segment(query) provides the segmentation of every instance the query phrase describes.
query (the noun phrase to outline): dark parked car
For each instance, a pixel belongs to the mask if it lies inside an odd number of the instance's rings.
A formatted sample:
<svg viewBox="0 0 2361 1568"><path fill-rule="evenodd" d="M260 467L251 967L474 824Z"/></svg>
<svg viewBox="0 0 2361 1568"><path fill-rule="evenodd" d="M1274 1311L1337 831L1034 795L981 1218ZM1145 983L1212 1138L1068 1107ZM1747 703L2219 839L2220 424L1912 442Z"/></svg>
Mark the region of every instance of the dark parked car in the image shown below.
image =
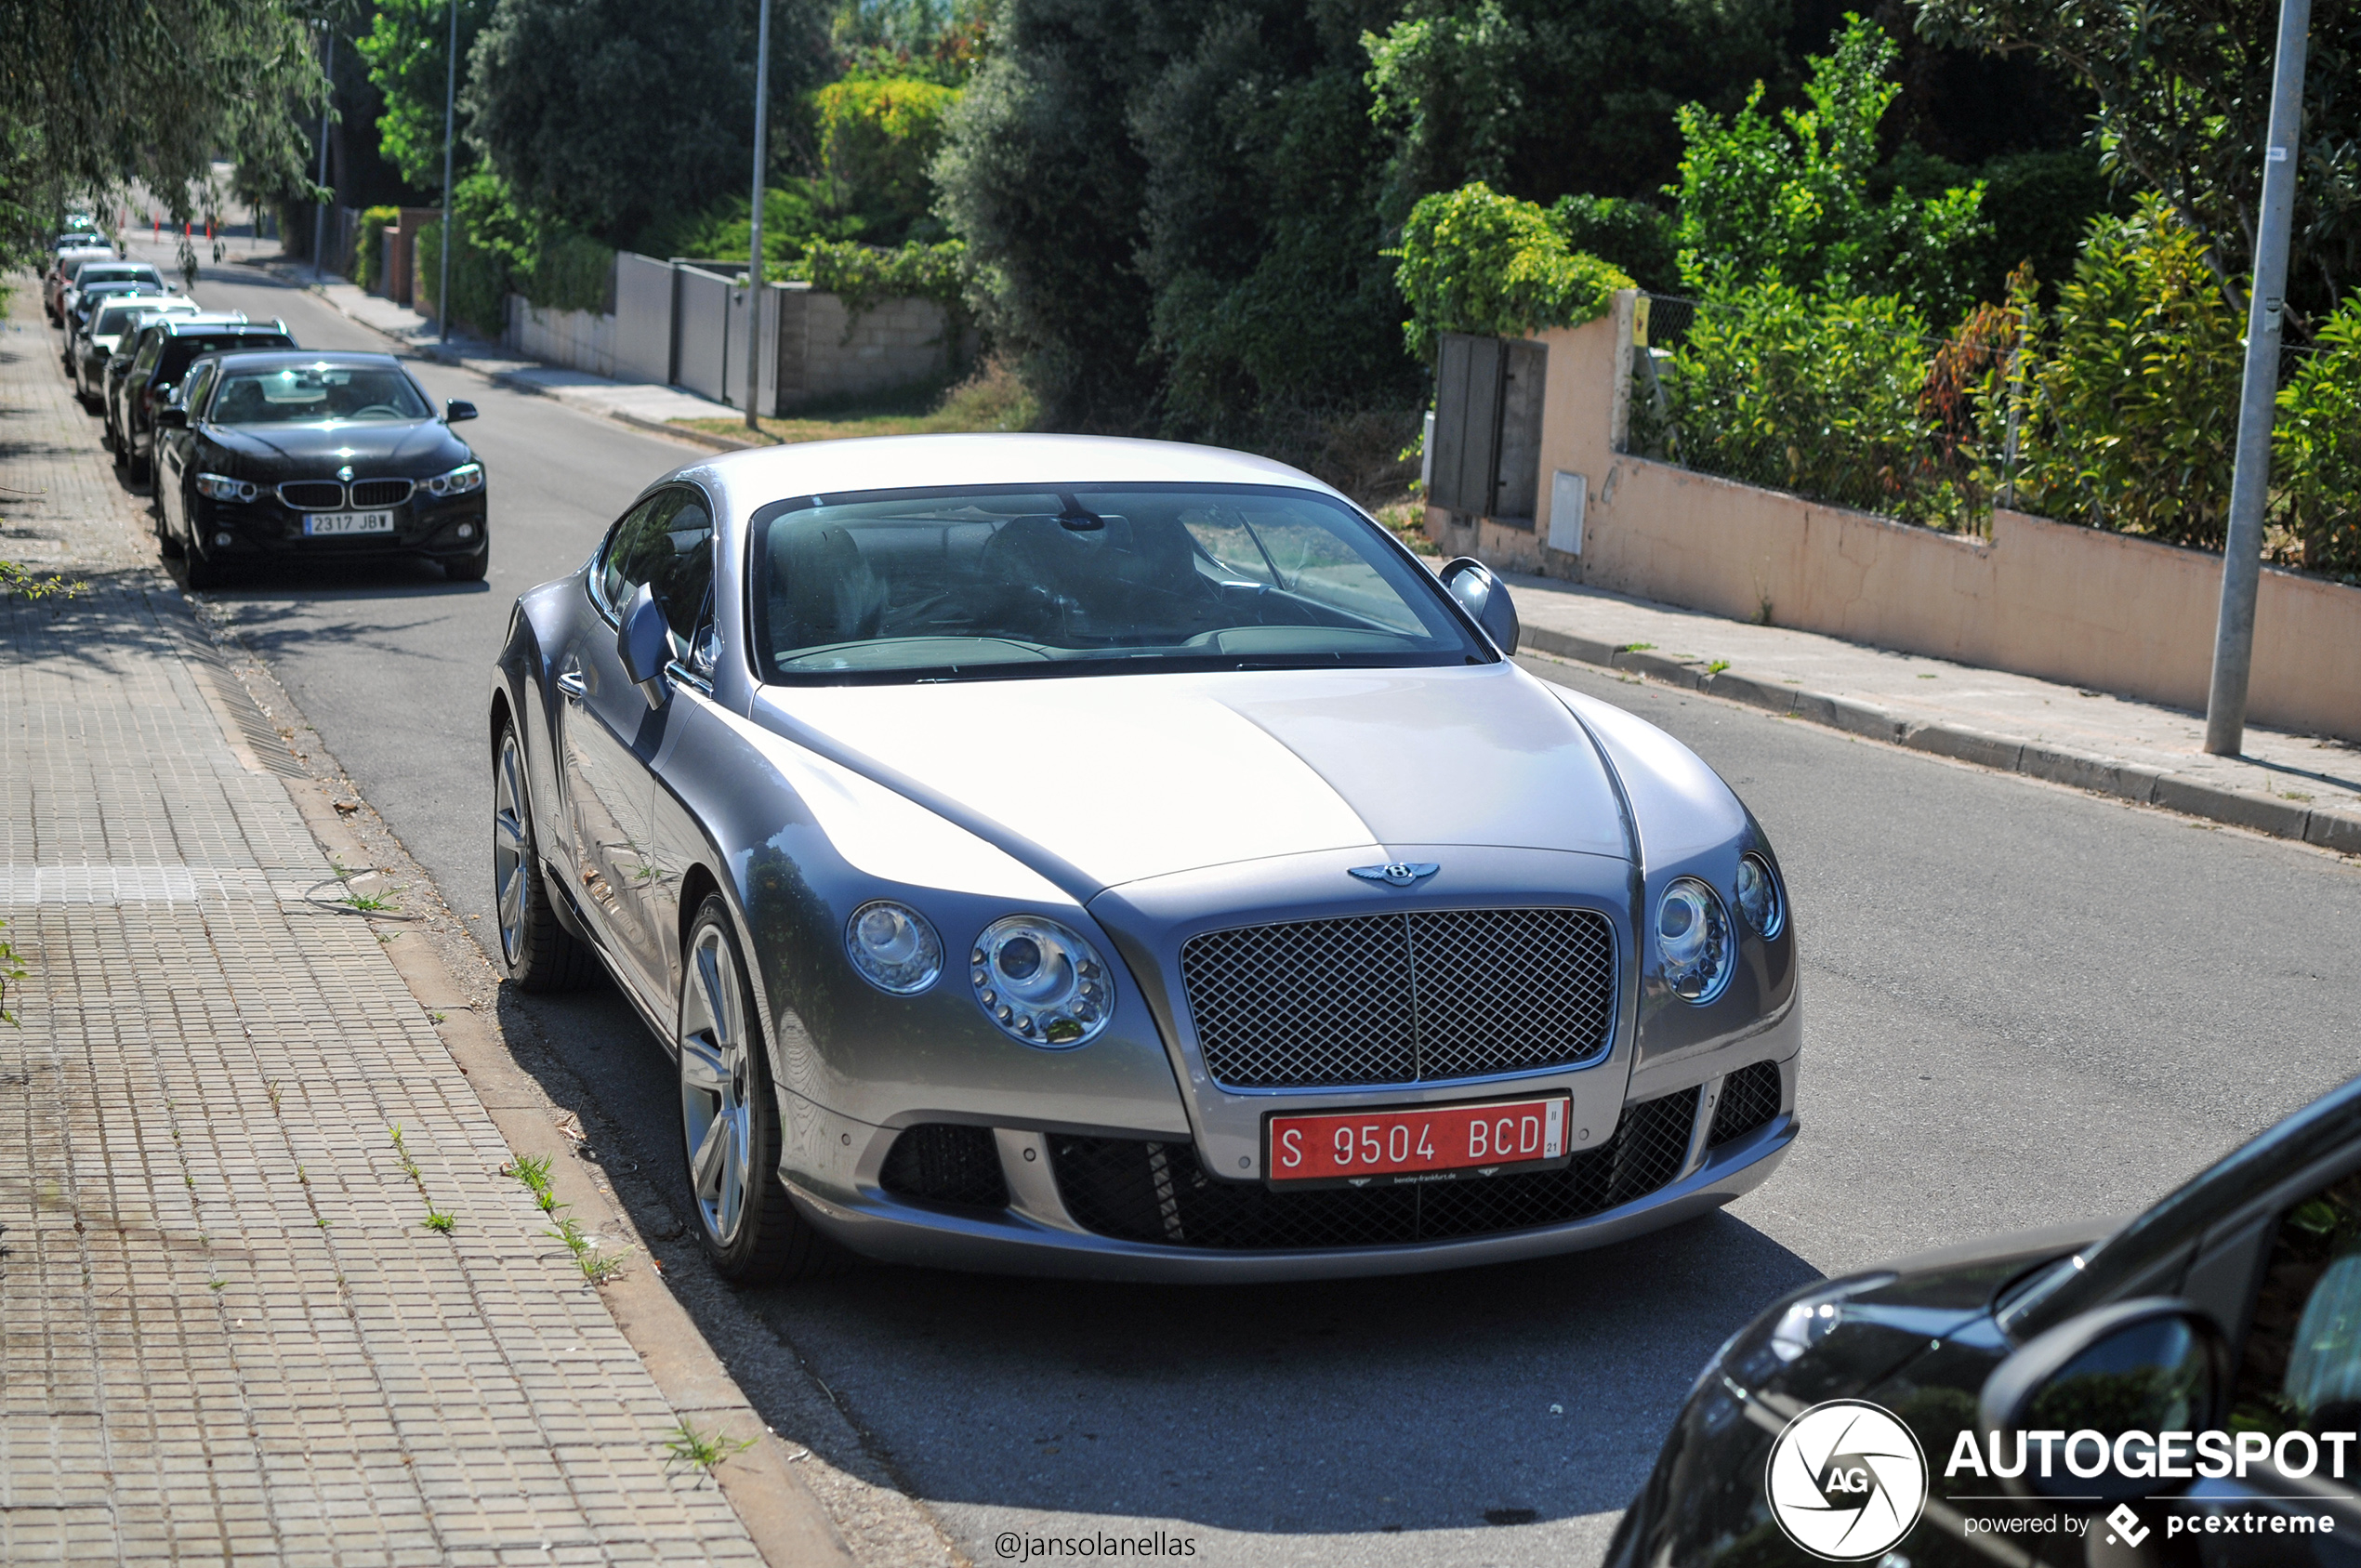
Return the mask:
<svg viewBox="0 0 2361 1568"><path fill-rule="evenodd" d="M472 404L454 400L442 414L393 356L371 353L234 352L204 355L191 363L180 393L158 413L155 493L165 552L185 556L191 586L208 586L234 566L276 558L321 559L394 554L434 560L456 581L483 578L489 557L483 467L449 425L476 415Z"/></svg>
<svg viewBox="0 0 2361 1568"><path fill-rule="evenodd" d="M163 286L141 279L111 279L95 282L75 293L63 323L59 365L72 377L87 337L87 329L99 306L109 299L128 296L160 298L168 296Z"/></svg>
<svg viewBox="0 0 2361 1568"><path fill-rule="evenodd" d="M79 400L88 408L96 406L103 390L105 367L116 352L127 346L133 325L150 311L158 316L201 314L197 302L182 296L138 290L105 297L97 304L78 339L71 339L69 370Z"/></svg>
<svg viewBox="0 0 2361 1568"><path fill-rule="evenodd" d="M1827 1548L1839 1535L1891 1564L2158 1563L2213 1568L2354 1568L2361 1561L2361 1079L2269 1129L2126 1225L1997 1239L1812 1285L1774 1305L1725 1344L1704 1369L1607 1556L1614 1568L1708 1568L1862 1559ZM1832 1402L1867 1402L1909 1429L1925 1490L1913 1524L1906 1443L1886 1443L1901 1471L1889 1473L1851 1428L1787 1473L1778 1468L1787 1436ZM1821 1550L1809 1551L1793 1537L1795 1521Z"/></svg>
<svg viewBox="0 0 2361 1568"><path fill-rule="evenodd" d="M182 318L152 324L142 335L138 351L116 389L111 407L115 455L138 479L148 476L153 454L153 412L167 403L193 361L202 354L240 349L294 349L297 346L281 323L249 324L240 316L212 315Z"/></svg>

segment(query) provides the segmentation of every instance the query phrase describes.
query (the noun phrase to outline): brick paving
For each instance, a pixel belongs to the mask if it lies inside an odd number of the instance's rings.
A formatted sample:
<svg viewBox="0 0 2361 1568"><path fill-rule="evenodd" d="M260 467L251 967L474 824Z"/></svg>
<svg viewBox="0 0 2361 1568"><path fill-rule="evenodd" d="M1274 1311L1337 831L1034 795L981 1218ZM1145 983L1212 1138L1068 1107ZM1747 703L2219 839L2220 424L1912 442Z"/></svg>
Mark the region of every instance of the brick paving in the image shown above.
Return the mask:
<svg viewBox="0 0 2361 1568"><path fill-rule="evenodd" d="M232 744L175 590L141 560L141 526L54 364L54 338L21 289L0 341L0 557L86 578L73 600L0 597L0 914L30 973L7 993L20 1027L0 1026L0 1561L329 1564L760 1561L738 1517L712 1482L666 1453L678 1418L607 1309L504 1166L509 1149L364 919L323 912L301 895L333 872L258 745ZM424 1226L429 1203L455 1218L447 1236ZM419 1179L406 1175L389 1130L398 1126Z"/></svg>

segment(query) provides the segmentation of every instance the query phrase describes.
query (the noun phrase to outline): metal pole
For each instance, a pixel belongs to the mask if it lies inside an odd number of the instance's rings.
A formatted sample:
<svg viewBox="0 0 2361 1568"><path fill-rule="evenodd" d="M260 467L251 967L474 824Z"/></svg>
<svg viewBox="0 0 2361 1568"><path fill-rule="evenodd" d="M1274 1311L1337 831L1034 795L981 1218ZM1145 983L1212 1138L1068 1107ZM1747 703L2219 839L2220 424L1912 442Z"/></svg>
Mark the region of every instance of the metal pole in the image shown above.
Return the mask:
<svg viewBox="0 0 2361 1568"><path fill-rule="evenodd" d="M2206 751L2234 757L2241 753L2249 691L2281 335L2282 309L2295 190L2310 0L2281 0L2277 51L2263 174L2236 448L2221 601L2207 715Z"/></svg>
<svg viewBox="0 0 2361 1568"><path fill-rule="evenodd" d="M750 262L748 281L748 347L745 415L748 430L759 432L758 406L763 306L766 292L762 236L766 165L769 0L761 0L758 16L757 76L755 102Z"/></svg>
<svg viewBox="0 0 2361 1568"><path fill-rule="evenodd" d="M455 214L452 198L454 165L456 46L459 0L448 0L450 19L446 67L446 112L445 157L441 242L441 277L437 296L441 343L448 346L451 322L450 259Z"/></svg>
<svg viewBox="0 0 2361 1568"><path fill-rule="evenodd" d="M333 97L334 30L327 30L327 63L325 72L328 81L323 95L321 122L318 186L326 189L329 146L329 119ZM316 204L313 252L315 283L323 273L324 220L328 203L324 198Z"/></svg>

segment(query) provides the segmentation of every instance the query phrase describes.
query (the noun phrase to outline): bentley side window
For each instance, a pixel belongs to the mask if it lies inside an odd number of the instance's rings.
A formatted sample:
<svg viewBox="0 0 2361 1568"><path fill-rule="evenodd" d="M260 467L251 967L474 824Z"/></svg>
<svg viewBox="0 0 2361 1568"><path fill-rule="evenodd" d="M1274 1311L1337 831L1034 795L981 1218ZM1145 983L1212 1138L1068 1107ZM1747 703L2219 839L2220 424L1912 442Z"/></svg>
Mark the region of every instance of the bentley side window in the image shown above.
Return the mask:
<svg viewBox="0 0 2361 1568"><path fill-rule="evenodd" d="M652 542L668 547L661 524L680 501L679 493L666 490L646 499L617 523L602 551L597 584L600 601L609 611L618 611L640 584L646 580L654 557Z"/></svg>
<svg viewBox="0 0 2361 1568"><path fill-rule="evenodd" d="M2267 1432L2353 1430L2361 1420L2361 1173L2355 1171L2298 1204L2283 1216L2263 1274L2235 1391L2231 1425Z"/></svg>
<svg viewBox="0 0 2361 1568"><path fill-rule="evenodd" d="M648 580L669 625L677 655L686 657L696 643L700 624L710 621L713 571L713 528L709 513L700 499L686 500L666 520L662 537L669 547L669 553L655 552Z"/></svg>

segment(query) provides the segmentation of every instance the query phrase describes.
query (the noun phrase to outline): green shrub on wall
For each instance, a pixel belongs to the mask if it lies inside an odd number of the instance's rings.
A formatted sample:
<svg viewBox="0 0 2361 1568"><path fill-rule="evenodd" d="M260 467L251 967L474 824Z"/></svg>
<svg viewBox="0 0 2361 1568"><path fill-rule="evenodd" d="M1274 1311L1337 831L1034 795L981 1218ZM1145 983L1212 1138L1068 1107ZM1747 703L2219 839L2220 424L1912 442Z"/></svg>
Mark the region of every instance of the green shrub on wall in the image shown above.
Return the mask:
<svg viewBox="0 0 2361 1568"><path fill-rule="evenodd" d="M2361 574L2361 292L2349 296L2315 336L2315 348L2279 395L2275 439L2275 481L2293 563L2351 579Z"/></svg>
<svg viewBox="0 0 2361 1568"><path fill-rule="evenodd" d="M1413 312L1404 330L1409 352L1425 362L1433 361L1436 335L1448 332L1514 337L1552 327L1576 325L1605 314L1616 290L1633 286L1629 276L1597 257L1573 250L1546 210L1534 204L1497 194L1481 180L1451 191L1430 194L1416 204L1402 233L1396 283Z"/></svg>
<svg viewBox="0 0 2361 1568"><path fill-rule="evenodd" d="M358 220L359 226L355 240L352 281L366 291L378 288L384 271L383 230L399 222L400 209L394 206L373 206L363 210Z"/></svg>
<svg viewBox="0 0 2361 1568"><path fill-rule="evenodd" d="M816 289L841 296L850 314L857 315L887 298L912 296L931 299L960 318L964 315L963 283L964 245L956 240L933 244L912 244L890 249L845 242L820 241L810 245L796 270Z"/></svg>
<svg viewBox="0 0 2361 1568"><path fill-rule="evenodd" d="M451 318L453 323L486 339L498 340L505 331L508 270L500 256L472 243L465 229L455 234L450 259L450 279L453 300ZM442 224L434 220L420 229L415 243L417 293L440 314L439 292L442 280Z"/></svg>

